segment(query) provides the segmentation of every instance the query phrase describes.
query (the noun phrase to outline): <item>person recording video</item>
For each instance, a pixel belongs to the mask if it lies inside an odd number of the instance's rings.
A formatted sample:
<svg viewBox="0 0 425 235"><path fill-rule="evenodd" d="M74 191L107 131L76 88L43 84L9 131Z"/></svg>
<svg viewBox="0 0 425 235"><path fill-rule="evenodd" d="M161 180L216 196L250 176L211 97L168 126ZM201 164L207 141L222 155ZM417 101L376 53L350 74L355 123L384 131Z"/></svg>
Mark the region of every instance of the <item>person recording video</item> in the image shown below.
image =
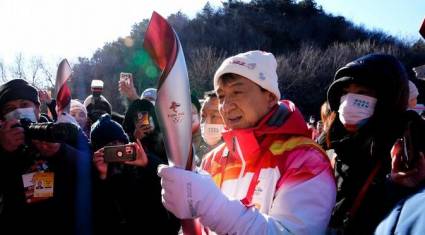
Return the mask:
<svg viewBox="0 0 425 235"><path fill-rule="evenodd" d="M159 179L156 173L157 166L162 163L150 150L143 147L139 139L135 139L136 143L129 143L129 138L120 124L113 120L110 115L104 114L92 125L90 135L92 147L95 151L93 161L96 168L96 178L94 190L94 230L96 234L135 234L142 233L149 231L156 231L157 234L177 234L179 229L179 221L173 216L162 206L161 199L161 191ZM157 227L158 222L164 226Z"/></svg>
<svg viewBox="0 0 425 235"><path fill-rule="evenodd" d="M79 137L83 134L70 123L64 124L58 128L57 123L38 123L40 115L40 103L37 90L23 79L14 79L0 86L0 195L4 196L0 203L0 225L1 231L13 231L19 234L32 233L38 224L46 224L47 230L43 230L43 234L89 234L91 221L90 206L90 154L87 139ZM37 189L34 183L42 180L43 185L51 185L46 189ZM74 135L75 147L67 144L67 135ZM53 142L59 135L63 139L57 139L60 143Z"/></svg>

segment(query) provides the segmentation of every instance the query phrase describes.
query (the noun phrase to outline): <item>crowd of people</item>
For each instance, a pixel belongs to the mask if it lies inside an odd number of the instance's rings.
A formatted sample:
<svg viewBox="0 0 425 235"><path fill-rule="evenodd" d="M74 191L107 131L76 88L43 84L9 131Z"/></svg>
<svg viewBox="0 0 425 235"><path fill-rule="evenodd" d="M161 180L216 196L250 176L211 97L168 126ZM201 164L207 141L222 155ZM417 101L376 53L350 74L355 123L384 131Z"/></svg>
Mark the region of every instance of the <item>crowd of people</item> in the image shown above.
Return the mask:
<svg viewBox="0 0 425 235"><path fill-rule="evenodd" d="M424 188L425 184L425 120L414 110L419 92L403 64L393 56L381 54L371 54L358 58L337 70L320 110L320 122L311 118L307 121L293 102L283 99L285 91L279 89L276 60L273 54L261 51L250 51L225 58L213 77L214 90L205 92L202 103L192 94L192 142L196 151L196 168L192 171L169 166L164 144L164 135L155 111L157 89L148 88L139 96L132 79L117 82L118 91L130 102L124 115L115 113L112 106L98 89L83 101L71 99L69 116L56 113L55 102L45 91L39 91L24 80L18 79L9 81L0 86L0 229L2 234L110 234L176 234L184 232L181 221L190 220L196 225L192 233L199 234L425 234Z"/></svg>

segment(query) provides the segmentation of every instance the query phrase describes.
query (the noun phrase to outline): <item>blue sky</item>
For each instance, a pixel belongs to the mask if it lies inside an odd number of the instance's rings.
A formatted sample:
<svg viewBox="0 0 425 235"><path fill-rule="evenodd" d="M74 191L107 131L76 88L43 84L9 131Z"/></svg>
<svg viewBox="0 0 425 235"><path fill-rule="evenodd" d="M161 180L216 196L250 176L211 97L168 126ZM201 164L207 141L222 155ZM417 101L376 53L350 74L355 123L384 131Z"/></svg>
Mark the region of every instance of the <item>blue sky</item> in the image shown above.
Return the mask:
<svg viewBox="0 0 425 235"><path fill-rule="evenodd" d="M186 14L193 17L205 4L207 0L94 0L0 0L0 27L1 31L0 42L0 59L7 63L13 62L15 55L21 51L25 57L39 56L53 60L58 61L62 58L67 58L72 61L79 56L90 58L93 53L107 42L112 42L118 38L128 36L134 23L150 18L153 9L162 15L167 16L180 10ZM220 0L210 0L211 6L221 6Z"/></svg>
<svg viewBox="0 0 425 235"><path fill-rule="evenodd" d="M411 41L417 41L420 37L418 30L425 16L425 0L316 0L317 3L322 6L325 12L343 16L357 25L362 25L368 29L377 29L400 38Z"/></svg>
<svg viewBox="0 0 425 235"><path fill-rule="evenodd" d="M0 60L7 64L12 62L17 53L22 52L25 57L38 56L58 62L61 58L68 58L71 62L79 56L84 57L90 57L95 51L106 43L128 35L133 24L149 17L154 9L165 17L180 10L191 17L204 6L207 0L87 0L0 0L0 27L1 31L0 44ZM369 29L379 29L390 34L410 40L416 40L420 37L417 32L425 13L425 0L317 0L318 4L322 5L325 11L337 15L342 15L356 24L362 24ZM221 0L209 0L213 7L221 6Z"/></svg>

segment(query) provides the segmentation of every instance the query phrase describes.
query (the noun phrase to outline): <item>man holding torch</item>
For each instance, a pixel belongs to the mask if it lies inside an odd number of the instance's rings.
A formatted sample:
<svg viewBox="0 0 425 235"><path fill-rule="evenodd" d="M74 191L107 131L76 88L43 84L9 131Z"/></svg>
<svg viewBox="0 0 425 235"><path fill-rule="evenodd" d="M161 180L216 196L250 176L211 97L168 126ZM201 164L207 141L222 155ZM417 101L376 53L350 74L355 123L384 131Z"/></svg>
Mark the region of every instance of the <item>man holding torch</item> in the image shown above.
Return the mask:
<svg viewBox="0 0 425 235"><path fill-rule="evenodd" d="M221 234L321 234L325 232L335 200L335 184L330 164L323 150L308 138L308 131L302 116L293 103L287 100L279 101L281 96L278 86L276 70L277 65L275 57L270 53L259 51L249 51L226 59L214 74L214 88L219 100L219 111L227 128L223 133L224 143L212 151L204 160L202 164L203 169L196 172L188 171L178 167L162 166L158 171L163 189L162 198L164 206L182 220L198 218L203 226L213 232Z"/></svg>

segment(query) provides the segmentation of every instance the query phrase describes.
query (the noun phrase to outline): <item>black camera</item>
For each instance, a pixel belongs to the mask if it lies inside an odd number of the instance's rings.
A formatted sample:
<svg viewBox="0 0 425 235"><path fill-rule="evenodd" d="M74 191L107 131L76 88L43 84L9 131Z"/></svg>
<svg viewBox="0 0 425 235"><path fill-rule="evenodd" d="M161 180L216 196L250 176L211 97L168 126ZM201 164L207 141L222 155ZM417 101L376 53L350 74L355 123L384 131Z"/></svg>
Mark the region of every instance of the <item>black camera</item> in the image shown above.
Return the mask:
<svg viewBox="0 0 425 235"><path fill-rule="evenodd" d="M28 119L24 118L20 120L21 126L24 129L26 138L29 139L40 140L48 142L61 143L76 143L78 138L79 128L75 125L71 123L57 123L49 122L39 123L35 123Z"/></svg>

